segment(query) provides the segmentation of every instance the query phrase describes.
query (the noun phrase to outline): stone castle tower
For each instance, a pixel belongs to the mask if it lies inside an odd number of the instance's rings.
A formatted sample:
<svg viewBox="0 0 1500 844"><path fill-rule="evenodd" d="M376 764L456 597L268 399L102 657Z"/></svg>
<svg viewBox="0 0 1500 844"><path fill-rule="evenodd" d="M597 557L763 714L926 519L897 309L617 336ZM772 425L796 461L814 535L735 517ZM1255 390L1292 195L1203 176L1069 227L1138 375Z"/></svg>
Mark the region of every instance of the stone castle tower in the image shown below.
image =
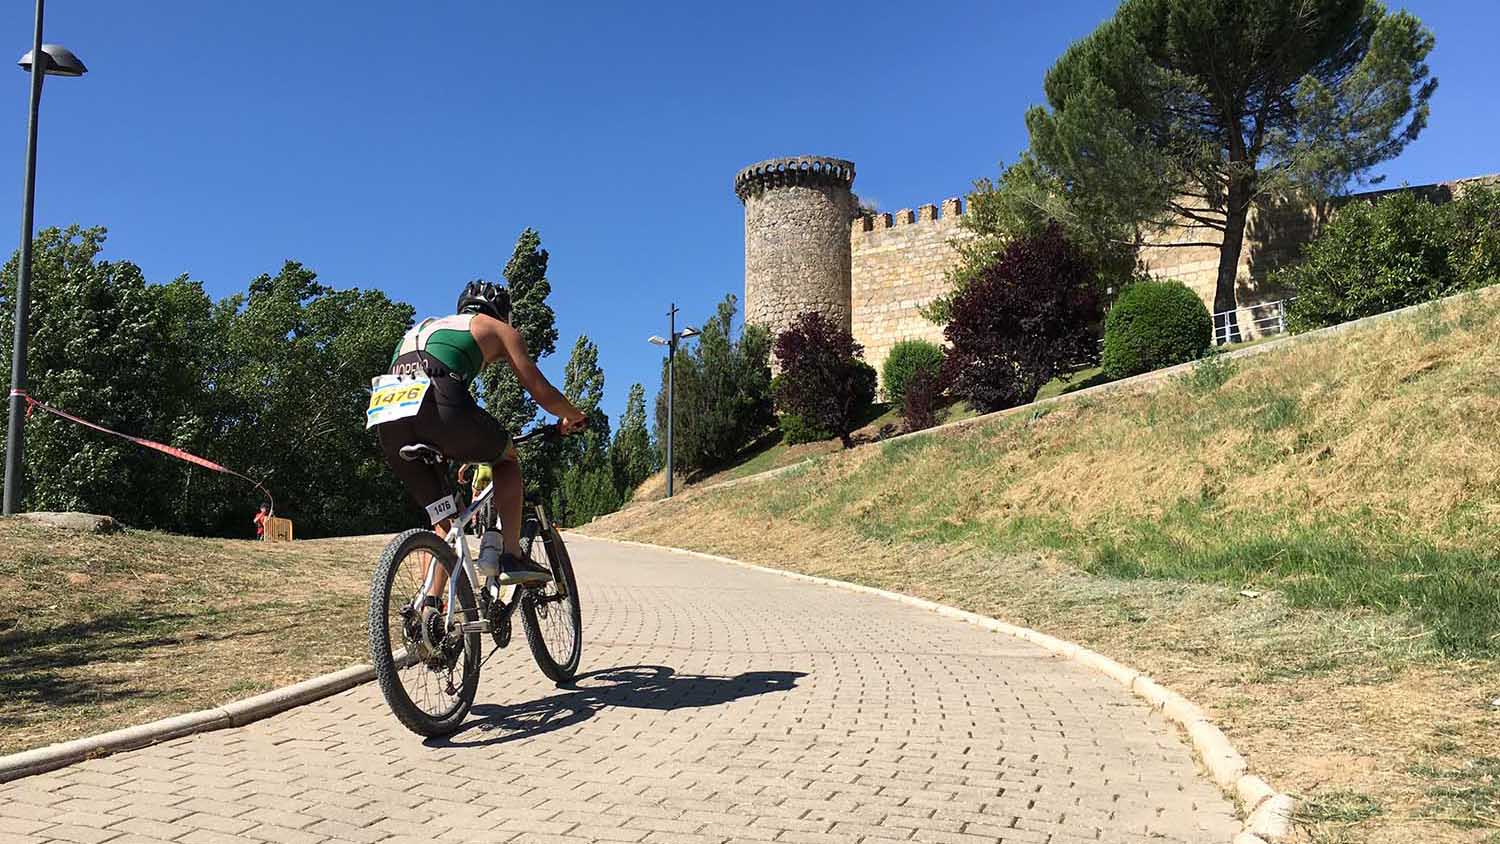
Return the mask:
<svg viewBox="0 0 1500 844"><path fill-rule="evenodd" d="M799 314L817 310L845 329L851 329L851 222L858 214L851 188L855 175L853 162L829 157L803 156L765 160L742 169L735 177L733 188L745 207L745 321L765 326L774 334L786 329Z"/></svg>

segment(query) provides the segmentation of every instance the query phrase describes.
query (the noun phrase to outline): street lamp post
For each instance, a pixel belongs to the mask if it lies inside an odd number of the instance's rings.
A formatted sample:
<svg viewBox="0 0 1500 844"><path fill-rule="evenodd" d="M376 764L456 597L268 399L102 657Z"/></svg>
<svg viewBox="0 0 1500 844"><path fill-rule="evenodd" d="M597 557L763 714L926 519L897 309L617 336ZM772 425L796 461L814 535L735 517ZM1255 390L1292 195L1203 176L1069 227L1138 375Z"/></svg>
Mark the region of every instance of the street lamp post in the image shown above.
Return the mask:
<svg viewBox="0 0 1500 844"><path fill-rule="evenodd" d="M21 489L20 481L24 431L23 397L26 386L26 349L32 255L36 152L39 105L44 75L82 77L87 68L72 52L61 46L42 43L44 0L36 0L35 25L32 50L22 57L19 64L31 77L25 178L23 196L23 217L17 283L11 384L3 498L3 515L12 515L20 503Z"/></svg>
<svg viewBox="0 0 1500 844"><path fill-rule="evenodd" d="M668 347L667 409L666 454L666 495L669 499L674 493L673 460L673 429L674 425L673 398L674 389L673 385L675 354L680 340L691 338L700 334L694 327L686 326L680 333L675 330L675 317L678 311L674 302L667 313L669 320L669 340L655 335L648 339L652 344Z"/></svg>

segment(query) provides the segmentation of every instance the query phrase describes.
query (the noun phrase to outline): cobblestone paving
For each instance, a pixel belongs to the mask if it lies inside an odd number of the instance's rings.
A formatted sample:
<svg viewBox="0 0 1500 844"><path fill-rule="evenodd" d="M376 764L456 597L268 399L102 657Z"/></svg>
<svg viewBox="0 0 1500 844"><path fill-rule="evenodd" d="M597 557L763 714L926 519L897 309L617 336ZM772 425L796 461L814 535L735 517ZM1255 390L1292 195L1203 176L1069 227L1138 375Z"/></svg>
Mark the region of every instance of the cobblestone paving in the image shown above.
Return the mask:
<svg viewBox="0 0 1500 844"><path fill-rule="evenodd" d="M499 842L1009 842L1072 844L1080 842L1228 842L1237 828L1229 803L1196 771L1189 751L1170 725L1108 680L1021 642L893 602L691 558L581 539L570 540L585 598L585 677L572 689L556 689L542 678L519 640L485 666L478 702L464 728L448 740L423 742L394 721L373 683L244 728L202 734L0 785L0 841L135 842Z"/></svg>

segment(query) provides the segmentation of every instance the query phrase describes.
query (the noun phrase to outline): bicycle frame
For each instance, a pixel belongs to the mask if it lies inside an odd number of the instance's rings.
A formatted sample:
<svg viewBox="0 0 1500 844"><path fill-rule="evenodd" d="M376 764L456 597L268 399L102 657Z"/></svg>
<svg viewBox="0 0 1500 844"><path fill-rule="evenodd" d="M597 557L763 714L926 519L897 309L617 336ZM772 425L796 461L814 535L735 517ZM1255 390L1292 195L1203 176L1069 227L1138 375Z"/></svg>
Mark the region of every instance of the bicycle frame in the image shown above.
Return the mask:
<svg viewBox="0 0 1500 844"><path fill-rule="evenodd" d="M475 566L469 552L466 529L471 523L482 505L492 496L495 486L492 482L466 509L453 519L445 541L454 549L459 567L467 573L470 587L479 582ZM447 585L447 598L444 625L447 629L452 629L454 611L458 604L457 577L450 573ZM438 567L430 564L418 597L429 594ZM480 620L484 627L480 632L488 632L488 622Z"/></svg>
<svg viewBox="0 0 1500 844"><path fill-rule="evenodd" d="M484 491L471 501L470 505L454 518L447 535L444 539L455 551L458 565L467 575L471 590L480 584L476 595L490 587L492 578L488 578L482 583L478 578L475 560L470 557L466 530L483 504L493 495L496 485L493 481ZM450 574L447 585L447 606L444 617L445 629L453 630L454 622L453 614L458 605L457 596L457 578ZM512 438L512 445L517 446L536 437L550 438L557 435L555 426L545 426ZM429 593L436 570L436 566L429 566L419 597ZM486 618L474 623L476 632L489 632L489 623ZM502 592L498 589L494 599L499 600ZM466 632L470 632L466 625L460 625ZM525 516L523 507L522 521L524 526ZM475 607L480 606L476 598Z"/></svg>

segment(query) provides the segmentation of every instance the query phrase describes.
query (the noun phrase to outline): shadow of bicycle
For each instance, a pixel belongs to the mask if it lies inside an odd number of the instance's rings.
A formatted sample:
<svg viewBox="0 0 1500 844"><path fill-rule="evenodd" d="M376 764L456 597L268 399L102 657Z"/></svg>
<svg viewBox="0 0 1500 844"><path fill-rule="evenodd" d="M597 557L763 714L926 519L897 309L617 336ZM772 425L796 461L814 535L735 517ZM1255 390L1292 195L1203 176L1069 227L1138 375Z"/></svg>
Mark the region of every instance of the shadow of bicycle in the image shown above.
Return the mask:
<svg viewBox="0 0 1500 844"><path fill-rule="evenodd" d="M609 706L664 711L715 706L747 697L792 689L805 672L779 671L758 671L729 676L678 674L671 667L648 665L612 668L581 675L568 690L533 701L509 705L480 704L473 707L470 714L478 716L449 737L428 739L425 744L434 747L479 747L520 740L577 724Z"/></svg>

